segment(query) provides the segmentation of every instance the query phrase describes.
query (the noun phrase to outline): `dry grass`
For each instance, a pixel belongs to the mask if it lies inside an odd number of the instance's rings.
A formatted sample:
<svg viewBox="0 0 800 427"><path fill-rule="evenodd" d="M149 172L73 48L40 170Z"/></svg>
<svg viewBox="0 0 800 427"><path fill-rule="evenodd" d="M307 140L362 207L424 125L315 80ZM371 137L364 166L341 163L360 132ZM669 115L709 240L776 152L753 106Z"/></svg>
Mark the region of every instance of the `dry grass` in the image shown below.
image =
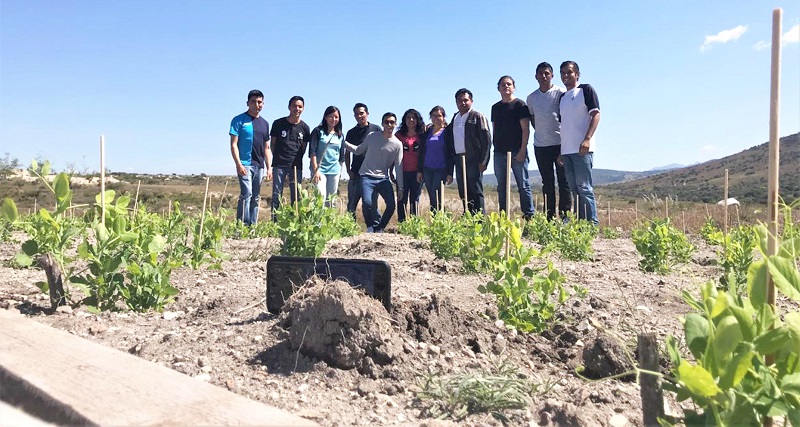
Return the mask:
<svg viewBox="0 0 800 427"><path fill-rule="evenodd" d="M697 234L708 216L722 226L724 216L724 206L680 201L649 196L635 200L623 199L604 195L601 188L597 198L598 217L601 225L629 231L637 224L653 218L669 216L676 227L692 234ZM178 201L186 212L190 212L201 209L206 177L168 177L143 179L140 175L141 183L139 190L139 204L144 204L152 211L160 213L167 212L170 201ZM0 197L12 197L23 214L31 213L34 208L54 206L54 198L41 182L25 182L18 180L0 180ZM210 178L208 206L214 209L220 206L235 210L238 193L238 182L234 177L218 176ZM741 224L752 224L766 220L767 210L765 205L744 202L741 206L729 206L728 211L728 223L731 227ZM99 191L99 186L74 187L73 204L88 206L83 209L77 209L75 214L80 215L94 200ZM445 186L444 209L461 214L463 207L455 185ZM262 183L261 213L260 219L268 221L272 195L271 182ZM118 182L106 187L135 199L138 182ZM484 190L486 212L499 211L496 187L486 186ZM426 219L430 214L429 198L423 186L417 211ZM518 193L512 188L510 205L512 217L521 217ZM339 190L340 197L337 206L343 213L347 203L347 182L342 180ZM534 194L534 202L538 212L545 206L541 194ZM357 222L364 224L360 203L356 213ZM388 225L390 229L395 228L397 224L396 213ZM379 197L379 208L382 213L386 205ZM289 188L284 188L284 201L289 199ZM795 211L795 220L800 223L800 210ZM303 181L304 188L312 188L310 181Z"/></svg>

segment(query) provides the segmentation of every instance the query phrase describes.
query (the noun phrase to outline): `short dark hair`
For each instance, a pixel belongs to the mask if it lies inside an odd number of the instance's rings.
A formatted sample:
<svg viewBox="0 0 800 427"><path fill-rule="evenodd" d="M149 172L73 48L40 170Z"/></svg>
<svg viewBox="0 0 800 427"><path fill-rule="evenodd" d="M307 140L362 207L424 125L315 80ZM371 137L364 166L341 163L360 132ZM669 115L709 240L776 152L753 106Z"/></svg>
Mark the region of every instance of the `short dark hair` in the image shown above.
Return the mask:
<svg viewBox="0 0 800 427"><path fill-rule="evenodd" d="M497 85L499 90L500 85L504 79L509 79L512 83L512 84L515 88L515 83L514 79L510 76L508 75L504 75L499 79Z"/></svg>
<svg viewBox="0 0 800 427"><path fill-rule="evenodd" d="M301 96L296 96L298 95L291 97L289 101L288 106L291 107L295 102L299 100L300 101L304 104L303 105L305 104L304 98Z"/></svg>
<svg viewBox="0 0 800 427"><path fill-rule="evenodd" d="M541 62L541 63L537 65L535 73L536 71L537 75L542 69L549 69L552 75L553 71L552 65L547 62Z"/></svg>
<svg viewBox="0 0 800 427"><path fill-rule="evenodd" d="M390 112L386 112L388 113L383 114L381 121L382 124L388 117L395 117L393 118L397 119L397 117L394 113Z"/></svg>
<svg viewBox="0 0 800 427"><path fill-rule="evenodd" d="M367 105L363 103L359 102L354 105L353 110L354 114L359 108L364 108L365 112L369 112Z"/></svg>
<svg viewBox="0 0 800 427"><path fill-rule="evenodd" d="M248 96L247 98L248 102L253 98L259 98L259 97L263 99L264 97L263 93L259 90L256 89L249 91Z"/></svg>
<svg viewBox="0 0 800 427"><path fill-rule="evenodd" d="M473 100L473 95L471 91L465 88L460 88L455 94L455 98L457 101L459 97L464 94L468 94L470 100Z"/></svg>
<svg viewBox="0 0 800 427"><path fill-rule="evenodd" d="M562 62L562 63L560 67L560 71L565 67L570 65L574 68L575 72L579 74L580 72L578 64L574 61L573 61L570 60Z"/></svg>

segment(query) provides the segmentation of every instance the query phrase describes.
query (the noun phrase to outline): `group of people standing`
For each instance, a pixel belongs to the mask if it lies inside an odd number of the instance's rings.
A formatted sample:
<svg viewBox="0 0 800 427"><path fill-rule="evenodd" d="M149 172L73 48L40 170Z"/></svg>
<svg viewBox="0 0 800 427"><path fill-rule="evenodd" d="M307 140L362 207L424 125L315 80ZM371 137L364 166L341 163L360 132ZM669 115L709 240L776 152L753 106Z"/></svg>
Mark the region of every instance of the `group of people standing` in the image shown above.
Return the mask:
<svg viewBox="0 0 800 427"><path fill-rule="evenodd" d="M398 222L416 214L422 186L426 187L432 211L442 207L442 186L456 181L465 209L473 213L484 212L482 177L493 152L500 210L504 210L507 198L506 189L507 169L513 172L520 198L520 208L526 220L534 214L533 198L528 175L530 126L534 128L534 154L542 180L542 188L548 219L556 217L556 182L558 186L558 214L563 217L572 209L573 193L577 198L577 216L598 224L591 174L594 148L594 135L600 120L598 97L591 85L578 83L580 72L575 61L566 61L559 67L564 89L552 83L553 67L545 61L536 67L536 79L540 86L527 97L527 103L515 96L515 80L509 76L500 77L497 88L502 99L491 107L491 130L485 116L472 108L473 94L463 87L455 93L457 112L449 124L444 107L436 105L429 112L430 124L426 125L419 111L409 108L398 123L395 113L384 113L379 126L369 122L369 109L364 103L357 103L353 108L356 125L344 135L339 108L332 106L327 107L319 125L312 130L300 117L304 108L304 99L296 95L289 100L289 116L274 120L272 127L259 115L263 105L263 93L255 89L248 94L247 111L233 118L230 130L230 146L240 183L240 194L237 206L237 219L249 225L257 221L261 182L264 176L273 183L272 212L280 207L284 185L289 184L291 202L295 203L297 185L302 179L302 163L307 147L311 168L311 178L330 207L337 192L343 164L349 176L347 210L354 214L360 199L368 232L383 232L397 206ZM384 214L378 212L378 195L385 200ZM507 165L507 153L511 153L511 166Z"/></svg>

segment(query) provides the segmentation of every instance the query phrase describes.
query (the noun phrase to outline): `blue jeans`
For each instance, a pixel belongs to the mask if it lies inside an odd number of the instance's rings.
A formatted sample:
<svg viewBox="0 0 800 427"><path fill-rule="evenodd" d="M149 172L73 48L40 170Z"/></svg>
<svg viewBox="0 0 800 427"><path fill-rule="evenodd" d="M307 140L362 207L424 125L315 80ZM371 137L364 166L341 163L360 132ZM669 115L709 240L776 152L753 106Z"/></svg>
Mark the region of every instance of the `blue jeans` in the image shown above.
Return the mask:
<svg viewBox="0 0 800 427"><path fill-rule="evenodd" d="M238 177L240 188L240 193L237 205L237 219L241 221L248 226L258 221L258 214L260 198L260 191L265 169L259 165L244 166L247 171L247 175Z"/></svg>
<svg viewBox="0 0 800 427"><path fill-rule="evenodd" d="M511 169L515 178L520 197L520 207L524 217L529 218L533 216L534 212L534 208L532 200L532 194L529 181L528 170L529 160L527 156L523 162L518 162L516 159L519 150L511 151ZM507 167L506 163L507 157L506 152L496 152L494 158L494 169L497 182L497 187L499 202L499 209L501 212L505 211L507 197L506 193Z"/></svg>
<svg viewBox="0 0 800 427"><path fill-rule="evenodd" d="M403 171L402 181L403 183L403 191L402 196L398 202L398 221L403 222L406 218L406 204L410 205L410 215L418 215L417 209L421 192L421 184L417 182L417 172L415 171L410 172L406 171Z"/></svg>
<svg viewBox="0 0 800 427"><path fill-rule="evenodd" d="M285 182L289 184L290 194L290 203L294 204L297 199L297 195L294 177L295 168L291 167L287 168L273 167L272 206L272 219L276 220L275 213L280 206ZM297 177L298 183L302 182L302 168L298 167L297 170Z"/></svg>
<svg viewBox="0 0 800 427"><path fill-rule="evenodd" d="M354 219L356 217L355 213L358 205L359 199L360 201L362 197L361 176L356 174L355 177L350 177L347 188L348 192L347 211L351 213Z"/></svg>
<svg viewBox="0 0 800 427"><path fill-rule="evenodd" d="M574 195L578 196L578 203L577 207L579 219L586 219L597 225L599 222L597 217L595 196L593 191L592 178L593 153L590 152L585 155L575 154L562 155L567 182L569 187Z"/></svg>
<svg viewBox="0 0 800 427"><path fill-rule="evenodd" d="M440 202L442 201L441 184L446 181L447 171L446 169L435 169L427 167L423 169L423 175L424 183L430 199L430 209L433 211L441 209Z"/></svg>
<svg viewBox="0 0 800 427"><path fill-rule="evenodd" d="M365 175L361 175L362 191L362 212L368 229L376 232L384 229L390 220L395 210L395 200L394 189L392 184L388 177L384 178L377 178ZM386 211L381 215L378 209L378 198L379 195L383 198L386 205Z"/></svg>

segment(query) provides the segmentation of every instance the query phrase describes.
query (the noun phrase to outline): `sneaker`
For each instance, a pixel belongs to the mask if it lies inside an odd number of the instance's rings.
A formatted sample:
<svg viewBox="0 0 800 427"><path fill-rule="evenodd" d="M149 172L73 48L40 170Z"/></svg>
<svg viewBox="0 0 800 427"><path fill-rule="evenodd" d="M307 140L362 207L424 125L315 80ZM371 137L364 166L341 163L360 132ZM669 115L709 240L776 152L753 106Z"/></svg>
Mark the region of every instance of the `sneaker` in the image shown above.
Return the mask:
<svg viewBox="0 0 800 427"><path fill-rule="evenodd" d="M374 233L384 233L384 229L380 228L376 229L375 229Z"/></svg>
<svg viewBox="0 0 800 427"><path fill-rule="evenodd" d="M373 233L374 231L373 227L369 226L371 227L367 227L366 232L367 233Z"/></svg>

